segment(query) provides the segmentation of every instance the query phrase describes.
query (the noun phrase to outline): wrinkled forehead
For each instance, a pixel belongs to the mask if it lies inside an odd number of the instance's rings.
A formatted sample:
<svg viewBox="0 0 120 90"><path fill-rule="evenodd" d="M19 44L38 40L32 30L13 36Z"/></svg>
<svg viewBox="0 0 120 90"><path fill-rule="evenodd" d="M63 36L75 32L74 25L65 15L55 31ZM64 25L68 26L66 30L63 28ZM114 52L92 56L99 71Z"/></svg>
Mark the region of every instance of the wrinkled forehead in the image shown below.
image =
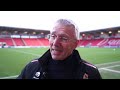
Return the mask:
<svg viewBox="0 0 120 90"><path fill-rule="evenodd" d="M51 31L51 33L61 34L65 34L71 36L75 36L75 27L71 25L68 25L64 26L66 25L56 24Z"/></svg>

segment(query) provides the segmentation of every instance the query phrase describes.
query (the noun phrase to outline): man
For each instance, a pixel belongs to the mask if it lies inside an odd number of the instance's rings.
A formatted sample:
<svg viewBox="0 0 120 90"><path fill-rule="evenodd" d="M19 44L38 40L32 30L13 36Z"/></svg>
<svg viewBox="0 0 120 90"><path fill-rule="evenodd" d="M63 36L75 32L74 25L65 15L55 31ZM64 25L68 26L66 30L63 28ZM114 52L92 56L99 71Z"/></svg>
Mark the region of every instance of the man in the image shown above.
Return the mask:
<svg viewBox="0 0 120 90"><path fill-rule="evenodd" d="M84 60L82 60L80 56L78 51L74 48L76 48L78 44L78 31L76 26L72 21L65 19L59 19L55 24L55 25L53 28L53 29L50 34L50 39L49 41L50 45L50 49L43 54L39 59L33 60L28 64L25 67L22 71L20 75L16 78L19 79L101 79L101 76L97 68L93 65L89 63Z"/></svg>

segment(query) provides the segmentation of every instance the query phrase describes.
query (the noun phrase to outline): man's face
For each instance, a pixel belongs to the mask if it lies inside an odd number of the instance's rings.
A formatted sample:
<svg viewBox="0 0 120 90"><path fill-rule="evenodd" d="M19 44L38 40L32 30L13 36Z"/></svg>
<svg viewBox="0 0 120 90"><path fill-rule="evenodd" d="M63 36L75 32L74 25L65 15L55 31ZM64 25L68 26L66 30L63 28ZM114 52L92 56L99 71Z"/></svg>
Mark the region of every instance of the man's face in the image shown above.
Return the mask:
<svg viewBox="0 0 120 90"><path fill-rule="evenodd" d="M55 26L51 33L50 40L49 41L50 45L50 49L51 55L54 60L64 60L65 59L72 54L72 52L77 46L78 41L76 40L75 35L75 31L73 30L69 27L67 27L59 24Z"/></svg>

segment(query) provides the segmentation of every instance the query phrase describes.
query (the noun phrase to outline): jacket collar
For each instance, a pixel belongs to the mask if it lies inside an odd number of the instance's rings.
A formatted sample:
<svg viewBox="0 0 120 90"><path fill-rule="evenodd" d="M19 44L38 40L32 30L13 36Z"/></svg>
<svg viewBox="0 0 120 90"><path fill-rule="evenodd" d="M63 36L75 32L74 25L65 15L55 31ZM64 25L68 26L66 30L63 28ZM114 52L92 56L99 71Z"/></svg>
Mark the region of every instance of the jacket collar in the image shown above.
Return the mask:
<svg viewBox="0 0 120 90"><path fill-rule="evenodd" d="M44 65L46 66L50 58L51 60L52 58L50 53L50 49L46 51L38 60L41 66L45 66ZM75 60L76 58L78 63L82 61L78 51L77 50L73 50L72 56Z"/></svg>
<svg viewBox="0 0 120 90"><path fill-rule="evenodd" d="M52 59L50 52L50 49L44 53L38 60L40 65L40 71L42 74L41 75L41 79L47 79L48 77L48 73L47 72L48 68L47 68L49 60ZM76 62L75 61L76 64L77 65L82 61L78 51L76 50L74 50L71 56L73 60L74 59ZM73 75L75 75L76 71L76 69L74 73ZM77 67L78 66L76 66L76 67Z"/></svg>

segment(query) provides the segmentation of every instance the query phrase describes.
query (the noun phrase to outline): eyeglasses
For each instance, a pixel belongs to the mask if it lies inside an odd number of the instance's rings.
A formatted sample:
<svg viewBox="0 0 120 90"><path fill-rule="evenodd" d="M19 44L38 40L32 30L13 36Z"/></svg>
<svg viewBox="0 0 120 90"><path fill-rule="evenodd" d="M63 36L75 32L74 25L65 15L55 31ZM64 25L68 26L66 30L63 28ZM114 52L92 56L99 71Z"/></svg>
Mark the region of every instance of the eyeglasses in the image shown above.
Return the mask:
<svg viewBox="0 0 120 90"><path fill-rule="evenodd" d="M56 40L54 39L58 38L60 42L66 43L70 41L73 41L75 39L71 39L67 37L63 36L59 36L52 34L54 35L50 35L50 40Z"/></svg>

